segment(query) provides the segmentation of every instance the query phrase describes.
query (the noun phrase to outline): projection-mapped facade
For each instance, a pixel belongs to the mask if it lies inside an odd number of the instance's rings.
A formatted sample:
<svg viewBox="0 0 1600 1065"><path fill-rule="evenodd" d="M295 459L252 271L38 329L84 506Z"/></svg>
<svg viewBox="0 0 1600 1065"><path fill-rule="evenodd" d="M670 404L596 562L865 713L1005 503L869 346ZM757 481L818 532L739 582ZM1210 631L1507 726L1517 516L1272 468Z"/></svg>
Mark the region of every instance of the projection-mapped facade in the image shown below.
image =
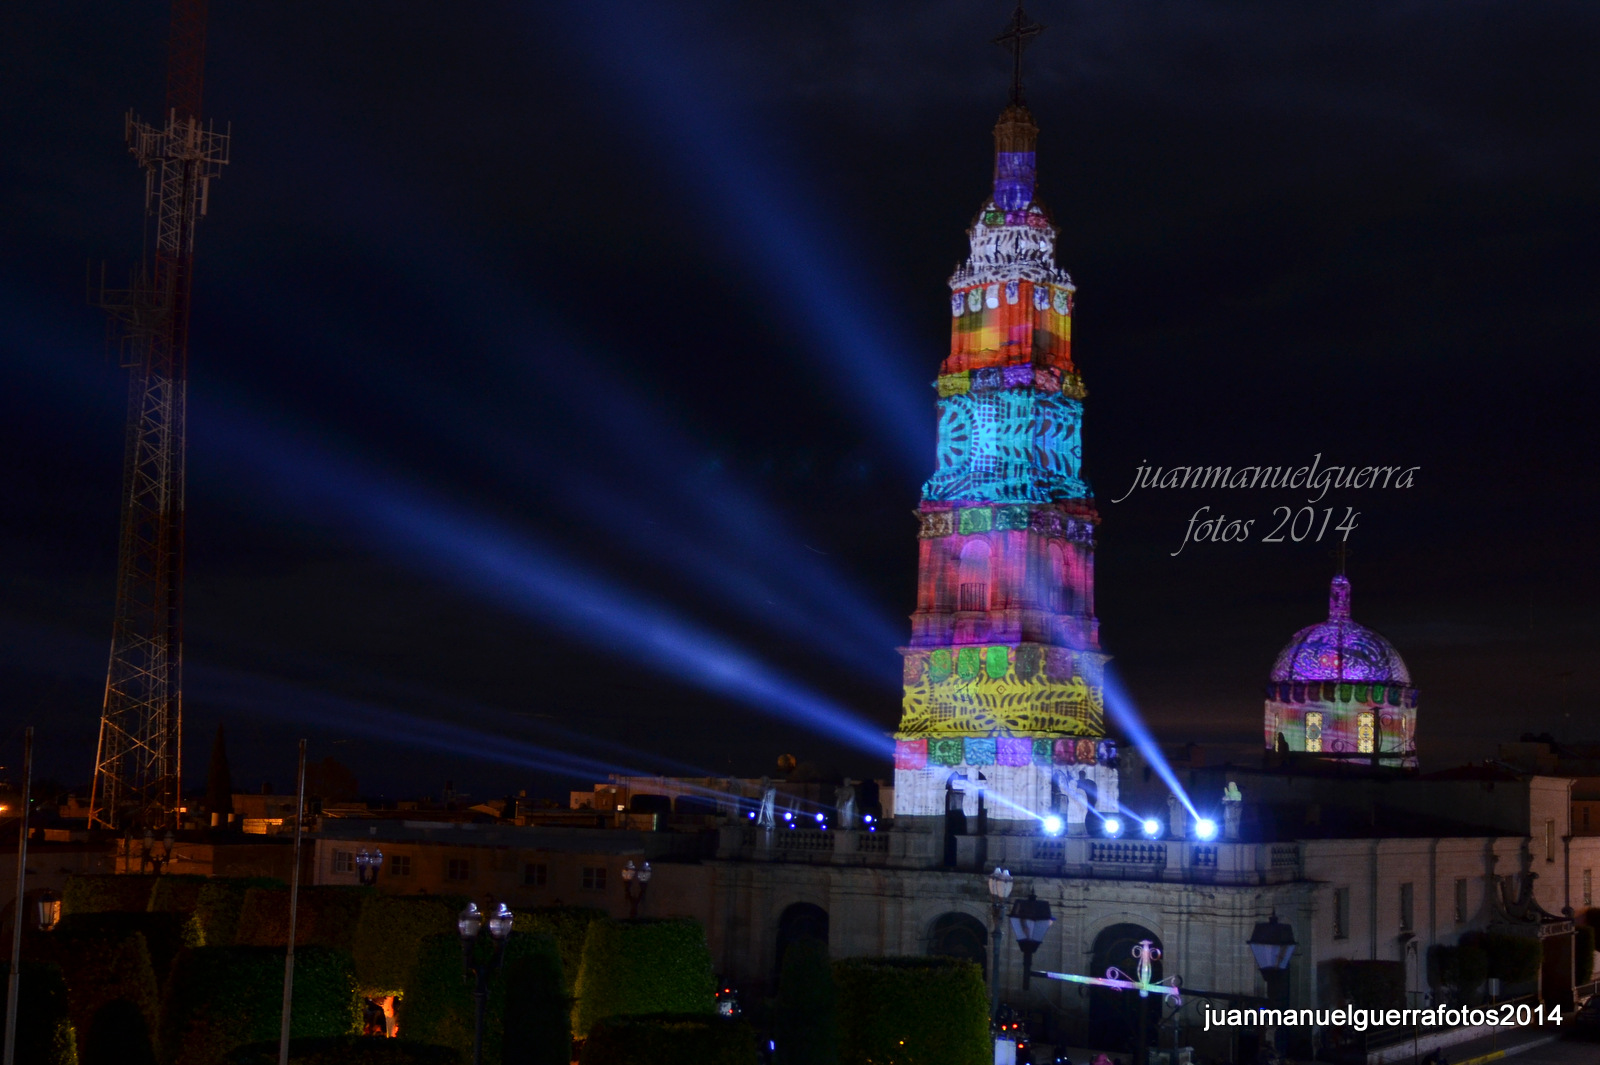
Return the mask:
<svg viewBox="0 0 1600 1065"><path fill-rule="evenodd" d="M1094 614L1093 550L1097 514L1082 469L1081 431L1085 391L1070 354L1074 285L1055 261L1055 226L1035 195L1036 127L1026 107L1014 102L995 126L994 192L969 231L971 255L950 280L951 347L939 373L937 467L922 491L918 598L909 647L903 648L903 714L896 740L896 816L974 815L982 801L989 819L1030 821L1053 812L1080 831L1090 807L1115 810L1117 789L1113 747L1105 739L1098 624Z"/></svg>
<svg viewBox="0 0 1600 1065"><path fill-rule="evenodd" d="M1416 767L1415 735L1418 692L1399 653L1382 636L1352 621L1350 610L1350 582L1340 573L1331 583L1328 620L1299 630L1278 656L1270 677L1265 712L1265 744L1268 749L1312 754L1335 760L1359 760L1387 766Z"/></svg>

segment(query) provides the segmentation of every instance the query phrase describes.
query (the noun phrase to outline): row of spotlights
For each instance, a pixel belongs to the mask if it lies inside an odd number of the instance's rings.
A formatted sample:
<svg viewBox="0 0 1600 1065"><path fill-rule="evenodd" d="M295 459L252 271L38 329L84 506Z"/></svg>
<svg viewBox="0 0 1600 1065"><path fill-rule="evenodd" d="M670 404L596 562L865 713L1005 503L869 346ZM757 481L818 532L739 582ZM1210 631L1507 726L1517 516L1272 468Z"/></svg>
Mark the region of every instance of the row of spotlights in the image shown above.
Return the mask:
<svg viewBox="0 0 1600 1065"><path fill-rule="evenodd" d="M1216 837L1218 829L1215 821L1208 818L1198 818L1194 824L1194 832L1196 837L1202 840L1211 840ZM1124 830L1122 819L1116 816L1106 816L1100 824L1104 836L1110 838L1120 837ZM1147 838L1157 838L1161 835L1163 826L1160 820L1154 817L1143 819L1139 822L1140 829ZM1045 833L1052 836L1060 835L1065 827L1062 818L1056 815L1047 815L1042 820L1042 826Z"/></svg>

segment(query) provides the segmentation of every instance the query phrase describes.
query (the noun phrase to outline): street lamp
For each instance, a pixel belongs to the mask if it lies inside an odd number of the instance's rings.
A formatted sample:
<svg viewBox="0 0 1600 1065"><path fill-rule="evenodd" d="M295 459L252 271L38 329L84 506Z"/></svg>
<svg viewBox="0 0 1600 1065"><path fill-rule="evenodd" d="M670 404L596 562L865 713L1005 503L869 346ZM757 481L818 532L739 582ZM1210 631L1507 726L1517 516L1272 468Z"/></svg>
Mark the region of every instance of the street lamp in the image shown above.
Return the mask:
<svg viewBox="0 0 1600 1065"><path fill-rule="evenodd" d="M1047 901L1038 899L1031 891L1027 899L1020 899L1012 906L1010 917L1013 933L1024 956L1023 984L1025 989L1029 986L1034 954L1041 944L1054 919Z"/></svg>
<svg viewBox="0 0 1600 1065"><path fill-rule="evenodd" d="M647 889L648 884L653 874L652 867L647 860L638 869L630 859L621 872L624 883L624 892L630 908L630 919L636 918Z"/></svg>
<svg viewBox="0 0 1600 1065"><path fill-rule="evenodd" d="M171 860L175 842L174 834L169 830L164 834L160 851L156 846L152 830L146 829L143 840L141 859L141 871L147 864L153 868L155 875L160 875L164 866Z"/></svg>
<svg viewBox="0 0 1600 1065"><path fill-rule="evenodd" d="M1279 921L1274 910L1269 921L1256 924L1248 943L1257 965L1268 985L1269 996L1275 1005L1282 1006L1287 996L1287 970L1297 945L1291 925Z"/></svg>
<svg viewBox="0 0 1600 1065"><path fill-rule="evenodd" d="M462 943L464 972L468 980L472 982L475 1011L475 1020L472 1065L482 1065L482 1047L484 1020L491 975L503 965L506 941L511 933L515 917L504 903L499 903L494 912L485 920L476 903L469 902L466 908L459 914L457 923ZM477 946L480 931L486 922L492 940L491 957L486 960L479 960Z"/></svg>
<svg viewBox="0 0 1600 1065"><path fill-rule="evenodd" d="M41 931L50 932L56 927L62 916L62 894L54 889L47 889L39 895L36 901L37 910L36 914L37 926Z"/></svg>
<svg viewBox="0 0 1600 1065"><path fill-rule="evenodd" d="M362 886L374 886L378 879L384 859L380 848L371 854L363 847L354 858L359 882Z"/></svg>
<svg viewBox="0 0 1600 1065"><path fill-rule="evenodd" d="M987 886L990 897L993 917L992 934L992 959L990 979L991 987L991 1020L998 1018L998 995L1000 976L1000 951L1003 934L1004 906L1013 889L1013 878L1008 870L997 867L987 879Z"/></svg>

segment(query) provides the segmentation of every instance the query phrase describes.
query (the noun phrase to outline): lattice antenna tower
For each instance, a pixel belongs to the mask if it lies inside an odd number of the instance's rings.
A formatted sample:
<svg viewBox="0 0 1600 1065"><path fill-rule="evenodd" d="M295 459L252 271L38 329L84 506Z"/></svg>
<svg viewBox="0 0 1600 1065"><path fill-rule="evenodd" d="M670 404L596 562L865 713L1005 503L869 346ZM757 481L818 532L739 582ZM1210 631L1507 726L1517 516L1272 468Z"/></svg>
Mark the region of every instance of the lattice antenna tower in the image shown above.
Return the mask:
<svg viewBox="0 0 1600 1065"><path fill-rule="evenodd" d="M153 253L133 273L126 290L100 290L100 304L111 316L123 365L130 371L115 615L90 807L91 828L178 827L182 744L182 600L184 568L184 505L188 347L196 223L206 213L209 183L229 160L229 135L201 122L207 0L172 0L164 120L160 125L142 122L130 111L125 122L126 143L146 175L146 214L156 218Z"/></svg>

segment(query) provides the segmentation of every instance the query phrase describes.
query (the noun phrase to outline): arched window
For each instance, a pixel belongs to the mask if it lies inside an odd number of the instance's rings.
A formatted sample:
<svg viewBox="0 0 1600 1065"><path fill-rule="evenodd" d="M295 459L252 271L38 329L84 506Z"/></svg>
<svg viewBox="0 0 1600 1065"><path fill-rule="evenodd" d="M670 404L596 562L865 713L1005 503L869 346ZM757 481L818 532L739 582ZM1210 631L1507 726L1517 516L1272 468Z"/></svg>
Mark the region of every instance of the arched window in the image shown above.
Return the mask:
<svg viewBox="0 0 1600 1065"><path fill-rule="evenodd" d="M829 938L829 917L827 911L818 906L808 903L795 903L784 910L779 921L774 964L774 988L781 974L783 961L789 945L801 939L815 939L827 945Z"/></svg>
<svg viewBox="0 0 1600 1065"><path fill-rule="evenodd" d="M965 611L987 611L989 607L990 551L988 544L981 540L972 540L963 547L959 565L959 600L958 609Z"/></svg>
<svg viewBox="0 0 1600 1065"><path fill-rule="evenodd" d="M934 922L930 933L929 954L954 957L971 960L986 972L988 933L981 921L969 915L954 912L941 915Z"/></svg>
<svg viewBox="0 0 1600 1065"><path fill-rule="evenodd" d="M1067 585L1068 572L1063 545L1052 542L1049 546L1050 572L1050 581L1048 603L1050 610L1059 613L1068 612L1070 598Z"/></svg>

